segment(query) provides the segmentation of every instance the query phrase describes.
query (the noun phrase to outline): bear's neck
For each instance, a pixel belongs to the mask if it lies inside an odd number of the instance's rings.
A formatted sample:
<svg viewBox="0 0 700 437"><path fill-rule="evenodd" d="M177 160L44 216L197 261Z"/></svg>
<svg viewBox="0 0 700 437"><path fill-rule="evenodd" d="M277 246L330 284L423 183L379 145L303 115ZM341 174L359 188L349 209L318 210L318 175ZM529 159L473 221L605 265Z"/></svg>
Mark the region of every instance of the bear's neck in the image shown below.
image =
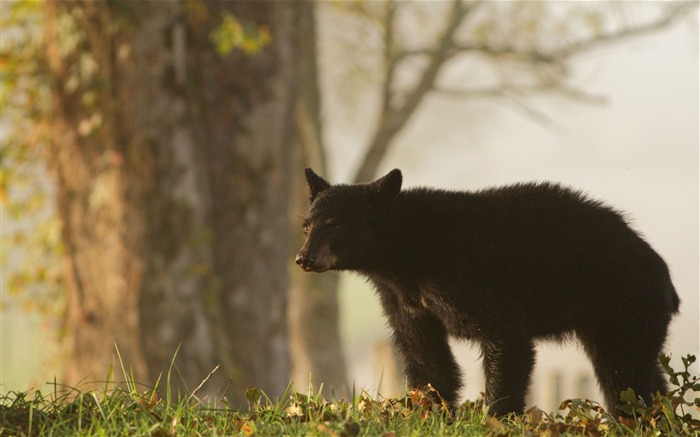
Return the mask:
<svg viewBox="0 0 700 437"><path fill-rule="evenodd" d="M412 271L418 273L422 271L439 272L445 267L446 254L468 252L476 239L474 233L478 232L477 219L479 197L467 192L455 192L421 189L414 189L401 192L388 207L378 225L377 258L373 262L377 264L380 270L389 272L393 271L400 272Z"/></svg>

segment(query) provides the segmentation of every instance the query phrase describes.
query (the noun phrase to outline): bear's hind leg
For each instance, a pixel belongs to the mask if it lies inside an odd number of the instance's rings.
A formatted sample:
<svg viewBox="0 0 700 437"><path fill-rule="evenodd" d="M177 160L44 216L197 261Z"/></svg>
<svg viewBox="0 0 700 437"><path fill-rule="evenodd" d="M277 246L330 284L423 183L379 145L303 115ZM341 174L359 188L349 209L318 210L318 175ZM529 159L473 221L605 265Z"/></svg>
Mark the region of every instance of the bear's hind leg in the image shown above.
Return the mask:
<svg viewBox="0 0 700 437"><path fill-rule="evenodd" d="M658 356L662 348L665 332L646 333L641 330L628 335L610 330L595 329L597 330L578 330L577 333L592 364L608 410L613 415L618 414L617 406L620 402L620 392L632 388L636 395L641 397L647 405L651 405L652 395L657 392L665 393L667 389L666 382L658 363Z"/></svg>

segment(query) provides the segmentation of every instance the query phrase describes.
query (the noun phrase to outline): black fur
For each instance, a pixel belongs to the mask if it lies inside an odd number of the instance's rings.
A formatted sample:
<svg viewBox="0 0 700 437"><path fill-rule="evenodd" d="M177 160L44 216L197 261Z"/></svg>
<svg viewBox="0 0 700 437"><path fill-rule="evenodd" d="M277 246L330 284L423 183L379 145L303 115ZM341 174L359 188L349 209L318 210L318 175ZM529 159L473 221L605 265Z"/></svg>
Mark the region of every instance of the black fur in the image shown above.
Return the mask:
<svg viewBox="0 0 700 437"><path fill-rule="evenodd" d="M562 339L574 333L591 360L608 409L614 413L620 392L631 387L649 403L652 393L667 391L658 363L671 317L678 311L679 301L664 261L627 223L620 213L577 192L555 184L521 184L469 193L419 188L401 191L402 173L396 169L374 183L354 185L332 185L307 168L306 173L312 203L304 225L306 240L295 261L306 271L351 270L366 276L375 286L392 330L394 342L403 356L409 384L415 387L431 384L448 402L455 403L460 385L460 371L448 344L448 336L470 339L481 345L486 383L486 401L495 415L521 411L535 361L534 342L539 339Z"/></svg>

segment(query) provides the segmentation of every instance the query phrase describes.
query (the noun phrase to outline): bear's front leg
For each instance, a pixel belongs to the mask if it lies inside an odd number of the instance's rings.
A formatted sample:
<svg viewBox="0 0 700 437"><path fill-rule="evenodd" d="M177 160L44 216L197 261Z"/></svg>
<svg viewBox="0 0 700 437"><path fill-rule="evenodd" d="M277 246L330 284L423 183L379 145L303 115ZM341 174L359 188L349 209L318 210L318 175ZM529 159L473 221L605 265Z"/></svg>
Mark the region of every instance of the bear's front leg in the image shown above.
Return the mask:
<svg viewBox="0 0 700 437"><path fill-rule="evenodd" d="M525 406L525 399L535 361L535 349L531 340L515 338L488 340L482 340L483 367L485 376L486 402L491 414L501 417L510 413L522 414Z"/></svg>
<svg viewBox="0 0 700 437"><path fill-rule="evenodd" d="M422 388L429 384L438 391L441 397L451 405L455 406L458 400L458 393L461 386L461 373L450 348L446 331L444 325L435 317L425 310L419 313L408 313L396 314L389 319L393 329L394 341L404 360L405 373L408 379L409 388Z"/></svg>

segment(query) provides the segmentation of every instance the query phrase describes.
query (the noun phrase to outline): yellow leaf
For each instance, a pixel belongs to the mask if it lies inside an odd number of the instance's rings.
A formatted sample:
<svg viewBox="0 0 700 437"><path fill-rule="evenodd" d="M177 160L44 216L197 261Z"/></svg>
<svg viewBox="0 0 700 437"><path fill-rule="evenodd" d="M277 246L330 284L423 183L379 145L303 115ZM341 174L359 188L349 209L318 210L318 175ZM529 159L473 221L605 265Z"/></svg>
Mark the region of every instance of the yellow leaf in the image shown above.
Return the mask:
<svg viewBox="0 0 700 437"><path fill-rule="evenodd" d="M249 421L244 423L241 427L241 431L247 436L250 436L255 434L257 430L256 431L255 423Z"/></svg>

